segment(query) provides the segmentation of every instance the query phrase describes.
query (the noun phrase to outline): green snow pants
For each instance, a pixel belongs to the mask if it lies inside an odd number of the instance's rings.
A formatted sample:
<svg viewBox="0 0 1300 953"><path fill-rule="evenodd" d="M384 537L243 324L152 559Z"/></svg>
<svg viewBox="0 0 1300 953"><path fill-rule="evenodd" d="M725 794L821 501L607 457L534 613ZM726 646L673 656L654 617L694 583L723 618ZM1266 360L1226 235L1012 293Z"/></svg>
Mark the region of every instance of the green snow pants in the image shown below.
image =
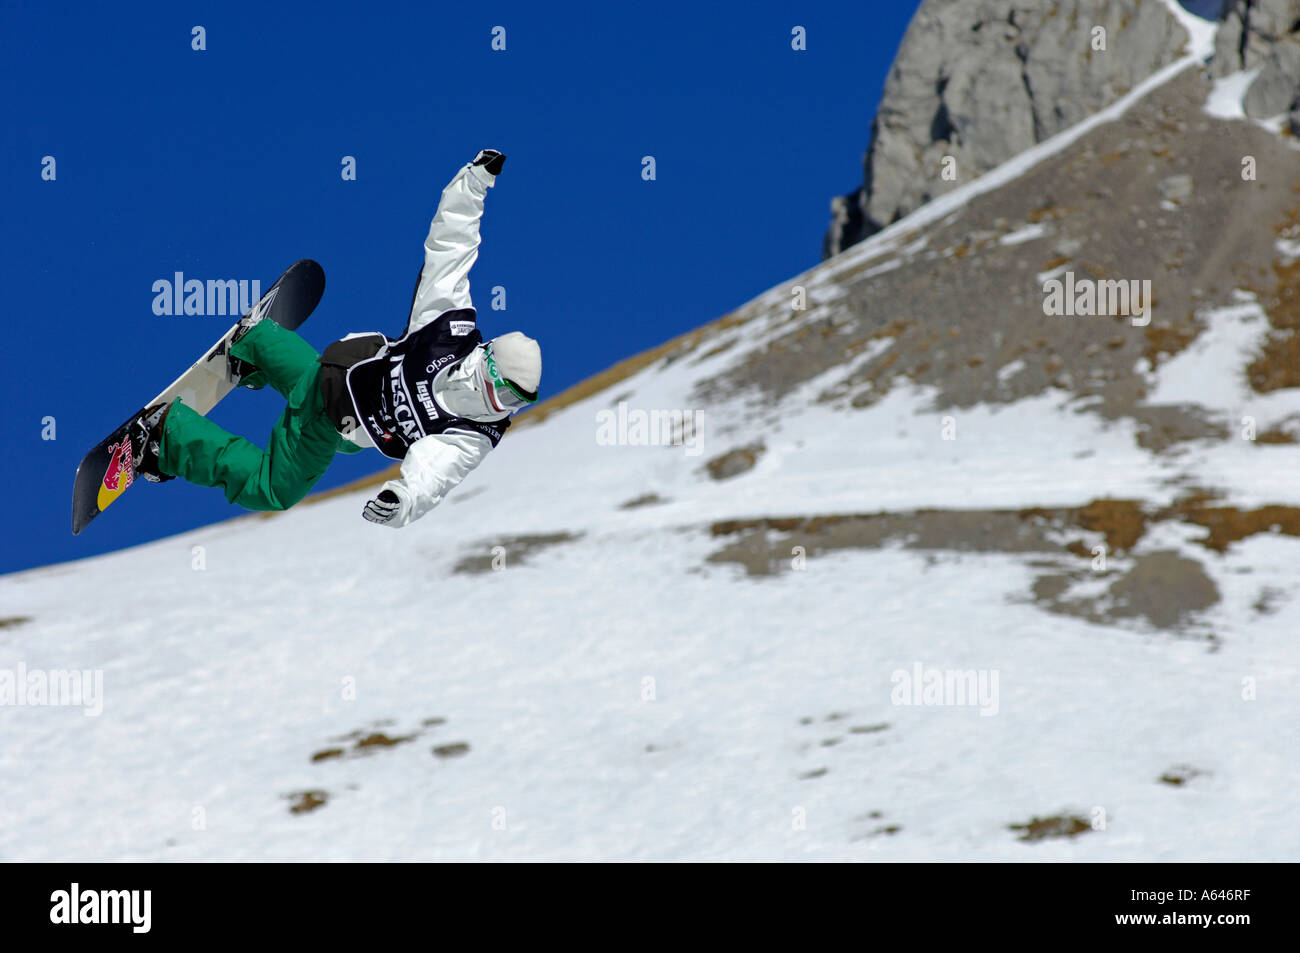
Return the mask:
<svg viewBox="0 0 1300 953"><path fill-rule="evenodd" d="M223 488L228 501L250 510L284 510L299 502L325 473L336 452L359 452L361 448L342 438L326 414L319 388L319 354L300 336L266 319L247 332L230 350L233 355L258 369L243 382L258 385L268 383L286 399L287 407L273 427L265 452L244 438L232 434L177 400L167 413L160 445L159 467L164 473L181 477L194 484Z"/></svg>

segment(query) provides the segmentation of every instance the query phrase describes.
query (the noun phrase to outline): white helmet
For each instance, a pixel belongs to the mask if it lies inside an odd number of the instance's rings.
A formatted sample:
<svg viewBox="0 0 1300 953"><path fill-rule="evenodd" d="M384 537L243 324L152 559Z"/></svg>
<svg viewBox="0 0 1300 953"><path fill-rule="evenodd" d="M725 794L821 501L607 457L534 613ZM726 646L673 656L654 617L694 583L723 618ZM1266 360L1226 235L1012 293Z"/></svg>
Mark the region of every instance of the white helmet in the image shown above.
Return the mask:
<svg viewBox="0 0 1300 953"><path fill-rule="evenodd" d="M541 370L541 357L538 343L520 332L510 332L478 346L459 362L440 371L433 381L434 396L448 412L460 417L480 421L499 420L537 401Z"/></svg>

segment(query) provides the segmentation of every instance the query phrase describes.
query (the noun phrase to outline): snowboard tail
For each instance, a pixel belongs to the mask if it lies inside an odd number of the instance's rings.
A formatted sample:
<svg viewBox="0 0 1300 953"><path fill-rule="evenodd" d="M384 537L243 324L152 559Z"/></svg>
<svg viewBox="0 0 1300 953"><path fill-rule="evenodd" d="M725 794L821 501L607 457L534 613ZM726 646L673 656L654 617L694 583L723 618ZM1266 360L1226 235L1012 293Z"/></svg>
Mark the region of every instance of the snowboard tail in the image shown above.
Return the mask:
<svg viewBox="0 0 1300 953"><path fill-rule="evenodd" d="M227 372L227 352L237 324L229 329L201 358L156 397L135 413L86 454L79 466L74 480L72 532L78 534L132 485L137 475L133 466L134 450L130 433L131 424L156 403L169 403L178 398L198 413L206 415L235 387ZM325 279L321 265L309 259L303 259L290 266L250 310L290 330L300 327L313 311L323 295Z"/></svg>

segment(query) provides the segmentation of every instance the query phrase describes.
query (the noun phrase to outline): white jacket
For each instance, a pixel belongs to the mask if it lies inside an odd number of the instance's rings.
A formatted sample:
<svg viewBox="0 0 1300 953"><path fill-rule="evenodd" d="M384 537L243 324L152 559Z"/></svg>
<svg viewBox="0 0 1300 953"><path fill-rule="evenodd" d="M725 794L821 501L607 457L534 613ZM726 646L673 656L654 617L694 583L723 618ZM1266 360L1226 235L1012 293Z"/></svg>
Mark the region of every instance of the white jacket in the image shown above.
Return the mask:
<svg viewBox="0 0 1300 953"><path fill-rule="evenodd" d="M480 241L480 225L487 189L495 186L495 177L483 167L467 163L445 188L425 241L425 258L404 337L420 329L448 311L472 307L468 274L477 258ZM493 446L486 436L473 431L450 430L445 433L425 436L411 445L400 465L401 478L387 481L380 490L390 490L400 500L399 512L385 525L396 528L407 525L432 509L479 464ZM374 446L364 428L357 428L348 437L365 446Z"/></svg>

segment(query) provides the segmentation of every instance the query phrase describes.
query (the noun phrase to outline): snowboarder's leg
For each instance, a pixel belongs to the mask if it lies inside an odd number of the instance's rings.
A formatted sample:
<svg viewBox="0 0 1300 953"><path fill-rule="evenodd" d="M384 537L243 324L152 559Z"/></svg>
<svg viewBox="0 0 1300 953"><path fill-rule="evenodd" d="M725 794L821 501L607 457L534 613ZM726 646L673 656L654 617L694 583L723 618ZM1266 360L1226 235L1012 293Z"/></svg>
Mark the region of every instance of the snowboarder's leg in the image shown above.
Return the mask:
<svg viewBox="0 0 1300 953"><path fill-rule="evenodd" d="M222 487L228 501L251 510L284 510L300 501L325 472L343 440L324 411L318 385L318 374L300 374L298 382L288 393L288 405L273 429L265 452L246 439L233 435L177 400L167 415L160 447L159 469L198 485Z"/></svg>
<svg viewBox="0 0 1300 953"><path fill-rule="evenodd" d="M318 353L296 333L268 320L262 320L239 338L230 348L230 355L251 365L257 370L239 381L241 385L255 388L268 383L287 399L303 375L313 373L318 366Z"/></svg>

